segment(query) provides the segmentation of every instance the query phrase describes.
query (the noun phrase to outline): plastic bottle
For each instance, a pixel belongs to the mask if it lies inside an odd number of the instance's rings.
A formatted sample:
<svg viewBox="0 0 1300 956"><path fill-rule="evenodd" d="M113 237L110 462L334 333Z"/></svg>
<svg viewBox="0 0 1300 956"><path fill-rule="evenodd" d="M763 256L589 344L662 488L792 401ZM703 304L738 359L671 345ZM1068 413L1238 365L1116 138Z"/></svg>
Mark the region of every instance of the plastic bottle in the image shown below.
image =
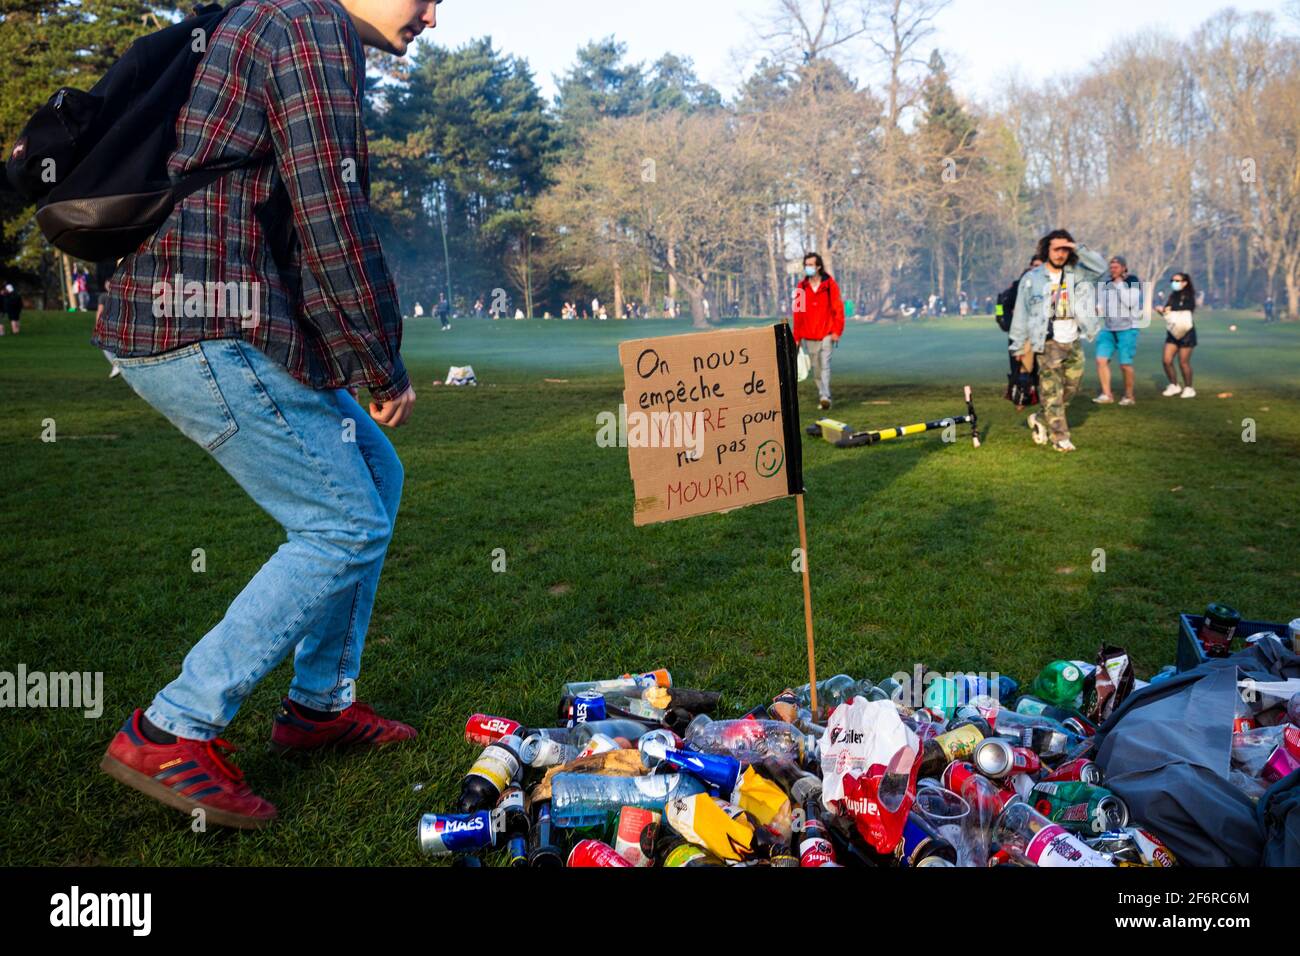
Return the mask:
<svg viewBox="0 0 1300 956"><path fill-rule="evenodd" d="M1029 694L1056 706L1071 706L1082 690L1084 679L1083 671L1071 661L1058 660L1047 665L1034 680L1028 690Z"/></svg>
<svg viewBox="0 0 1300 956"><path fill-rule="evenodd" d="M978 867L987 867L990 855L990 844L993 840L995 824L1000 814L1011 801L1019 801L1023 799L1016 795L1010 797L992 781L976 773L966 777L961 787L960 794L970 807L970 812L962 821L962 836L968 864Z"/></svg>
<svg viewBox="0 0 1300 956"><path fill-rule="evenodd" d="M1009 709L983 709L984 718L997 736L1019 738L1020 745L1027 747L1042 755L1059 755L1078 746L1085 739L1058 721L1046 716L1028 716Z"/></svg>
<svg viewBox="0 0 1300 956"><path fill-rule="evenodd" d="M858 690L859 682L848 675L840 674L817 683L818 705L823 714L828 714L838 705L852 699ZM795 691L797 702L804 707L810 707L811 703L810 685L803 685Z"/></svg>
<svg viewBox="0 0 1300 956"><path fill-rule="evenodd" d="M462 782L461 794L457 806L460 813L469 814L494 807L502 792L520 781L523 763L518 752L522 742L517 736L508 736L486 746Z"/></svg>
<svg viewBox="0 0 1300 956"><path fill-rule="evenodd" d="M1289 700L1287 707L1287 719L1290 724L1300 727L1300 693L1298 693Z"/></svg>
<svg viewBox="0 0 1300 956"><path fill-rule="evenodd" d="M1106 867L1114 865L1064 828L1052 822L1023 801L1009 804L998 819L993 833L1000 849L1039 867Z"/></svg>
<svg viewBox="0 0 1300 956"><path fill-rule="evenodd" d="M596 774L558 773L552 779L552 819L554 826L572 828L607 825L623 806L635 806L663 812L669 800L701 793L706 789L704 784L688 774L673 774L631 777L618 777Z"/></svg>
<svg viewBox="0 0 1300 956"><path fill-rule="evenodd" d="M767 720L730 720L714 721L703 714L691 721L684 738L688 745L706 753L728 755L747 762L756 762L769 757L782 757L801 763L817 751L817 741L788 722Z"/></svg>
<svg viewBox="0 0 1300 956"><path fill-rule="evenodd" d="M868 678L864 678L856 682L855 691L849 697L850 701L854 697L862 697L872 702L891 699L892 689L883 685L877 685Z"/></svg>
<svg viewBox="0 0 1300 956"><path fill-rule="evenodd" d="M619 718L611 718L606 720L584 723L574 728L572 743L580 749L586 746L593 736L600 734L613 738L622 737L629 741L635 741L654 728L637 721Z"/></svg>
<svg viewBox="0 0 1300 956"><path fill-rule="evenodd" d="M1037 717L1046 717L1059 723L1072 718L1078 720L1086 720L1082 714L1074 708L1064 707L1058 707L1040 699L1026 695L1017 700L1014 711L1024 716ZM1006 709L998 704L998 709Z"/></svg>
<svg viewBox="0 0 1300 956"><path fill-rule="evenodd" d="M563 685L562 696L575 697L584 692L599 692L607 698L622 698L628 700L641 698L647 690L657 687L671 687L671 675L665 669L654 672L636 675L626 674L618 678L593 681L570 682Z"/></svg>

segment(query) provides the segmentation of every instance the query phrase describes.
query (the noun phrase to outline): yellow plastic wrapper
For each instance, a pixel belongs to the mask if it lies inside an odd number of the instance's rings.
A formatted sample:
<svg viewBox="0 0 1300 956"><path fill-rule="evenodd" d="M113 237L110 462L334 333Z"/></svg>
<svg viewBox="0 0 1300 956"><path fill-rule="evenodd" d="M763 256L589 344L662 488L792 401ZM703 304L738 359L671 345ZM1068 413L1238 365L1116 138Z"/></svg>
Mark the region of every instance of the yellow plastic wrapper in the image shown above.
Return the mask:
<svg viewBox="0 0 1300 956"><path fill-rule="evenodd" d="M669 802L666 812L669 824L687 841L708 850L725 861L739 862L752 856L753 829L742 817L734 819L707 794L699 794L689 797L675 799Z"/></svg>
<svg viewBox="0 0 1300 956"><path fill-rule="evenodd" d="M748 811L764 826L769 826L783 814L788 819L790 815L789 799L780 787L758 773L751 766L746 768L736 792L736 803L744 810Z"/></svg>

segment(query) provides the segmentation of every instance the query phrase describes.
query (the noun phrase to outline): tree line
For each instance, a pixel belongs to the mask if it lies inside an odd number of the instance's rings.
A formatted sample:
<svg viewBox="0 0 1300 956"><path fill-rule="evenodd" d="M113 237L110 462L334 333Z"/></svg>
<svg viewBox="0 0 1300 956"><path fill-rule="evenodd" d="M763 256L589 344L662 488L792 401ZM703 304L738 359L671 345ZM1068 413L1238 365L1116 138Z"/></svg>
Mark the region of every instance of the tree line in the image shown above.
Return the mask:
<svg viewBox="0 0 1300 956"><path fill-rule="evenodd" d="M558 314L562 303L600 298L618 317L632 301L659 315L667 298L704 324L707 310L768 317L785 312L804 250L820 251L859 316L875 320L929 295L982 302L1021 273L1038 235L1062 225L1096 248L1126 255L1133 271L1148 281L1187 269L1214 305L1248 306L1275 295L1290 316L1300 315L1300 47L1291 18L1223 11L1181 39L1156 30L1118 34L1090 65L1040 84L1008 83L990 103L960 95L934 42L934 19L950 0L773 0L768 17L753 27L748 73L729 99L699 79L690 60L670 53L651 63L633 63L613 36L581 46L549 103L524 59L497 49L488 37L454 49L424 43L405 61L372 54L367 89L372 195L386 251L406 306L447 295L455 307ZM0 55L15 67L0 77L0 139L10 145L25 117L59 85L88 87L128 42L174 10L130 2L7 0L0 18ZM57 289L67 268L31 227L30 211L0 200L0 251L10 274L33 286Z"/></svg>

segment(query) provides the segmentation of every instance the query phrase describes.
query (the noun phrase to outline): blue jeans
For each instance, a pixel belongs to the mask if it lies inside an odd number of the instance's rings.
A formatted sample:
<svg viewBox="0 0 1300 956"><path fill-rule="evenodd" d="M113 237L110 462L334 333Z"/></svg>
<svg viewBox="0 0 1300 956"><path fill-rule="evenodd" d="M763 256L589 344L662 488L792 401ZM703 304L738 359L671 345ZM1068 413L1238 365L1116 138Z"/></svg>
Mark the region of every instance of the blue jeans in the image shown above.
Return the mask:
<svg viewBox="0 0 1300 956"><path fill-rule="evenodd" d="M387 437L347 391L307 388L253 346L238 340L213 340L154 356L116 360L131 387L189 438L202 446L287 533L287 539L232 602L223 619L189 651L180 675L159 693L145 714L154 725L183 738L205 740L218 736L255 685L293 651L295 673L287 696L308 708L338 712L351 704L376 590L398 509L404 469Z"/></svg>

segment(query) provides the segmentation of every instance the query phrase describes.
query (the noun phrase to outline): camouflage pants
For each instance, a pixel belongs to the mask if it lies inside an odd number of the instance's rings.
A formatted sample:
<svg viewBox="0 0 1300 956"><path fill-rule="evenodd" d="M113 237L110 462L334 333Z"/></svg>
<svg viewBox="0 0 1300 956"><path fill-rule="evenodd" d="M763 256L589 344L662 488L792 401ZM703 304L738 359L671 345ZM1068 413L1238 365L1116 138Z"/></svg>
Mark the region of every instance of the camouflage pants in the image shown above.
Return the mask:
<svg viewBox="0 0 1300 956"><path fill-rule="evenodd" d="M1053 443L1068 440L1070 435L1066 412L1069 403L1077 392L1083 380L1085 369L1085 360L1082 343L1078 340L1065 347L1051 340L1046 343L1044 353L1039 357L1040 379L1039 393L1044 422L1050 432Z"/></svg>

